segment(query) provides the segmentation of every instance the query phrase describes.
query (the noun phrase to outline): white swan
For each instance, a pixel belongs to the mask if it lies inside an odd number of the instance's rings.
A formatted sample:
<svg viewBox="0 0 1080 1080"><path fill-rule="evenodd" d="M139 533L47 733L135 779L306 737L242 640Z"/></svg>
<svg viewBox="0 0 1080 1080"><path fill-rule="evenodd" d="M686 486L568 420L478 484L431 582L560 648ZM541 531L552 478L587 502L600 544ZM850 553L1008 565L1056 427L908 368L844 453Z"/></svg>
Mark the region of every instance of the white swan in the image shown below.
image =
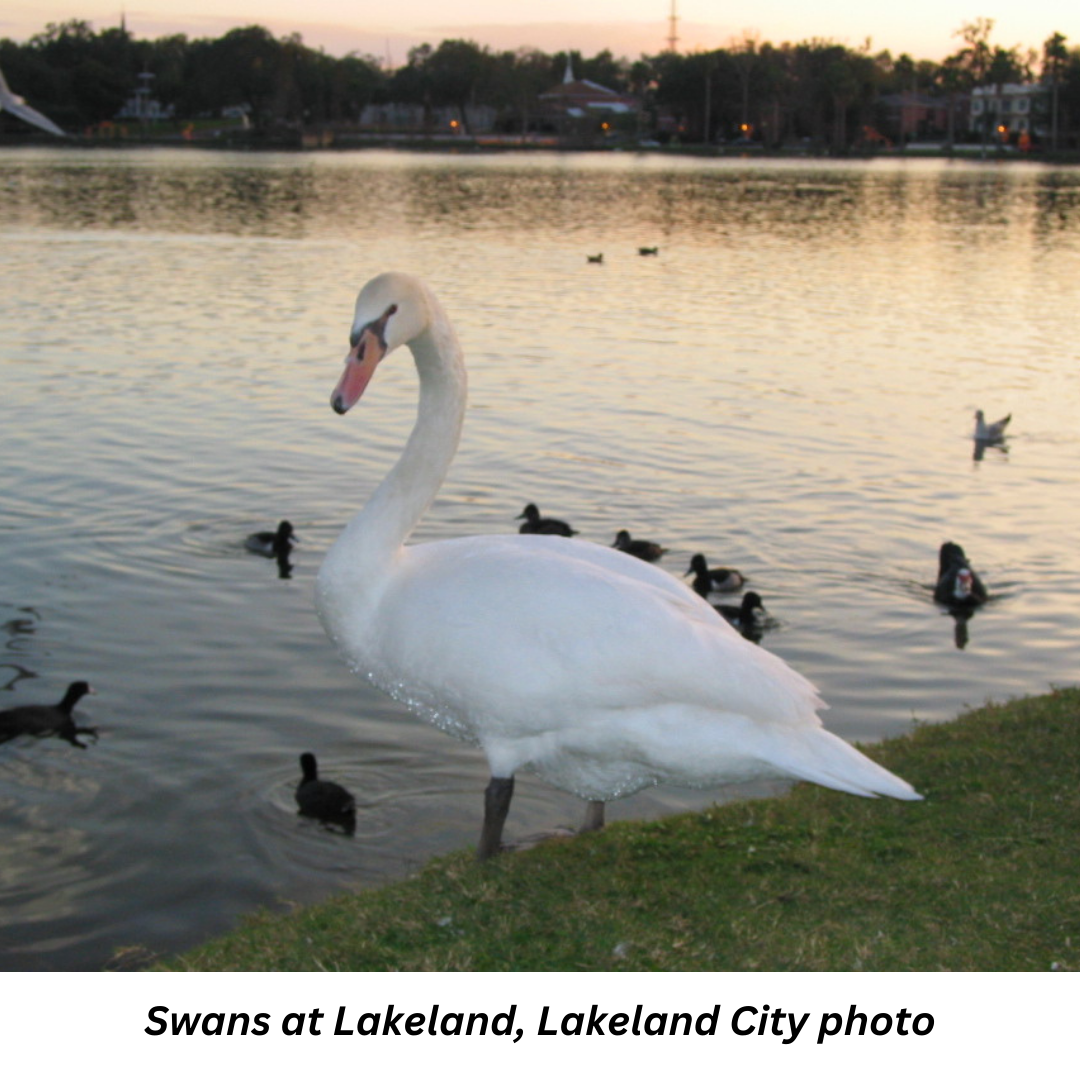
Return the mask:
<svg viewBox="0 0 1080 1080"><path fill-rule="evenodd" d="M551 783L590 801L587 828L603 823L603 803L656 783L708 787L757 778L797 778L857 794L919 799L913 788L823 728L815 712L822 704L813 686L775 656L741 638L708 603L672 576L634 557L601 545L530 534L478 536L405 546L405 540L434 498L454 457L464 416L467 378L455 332L431 291L416 278L390 272L374 278L359 293L344 372L331 397L332 408L343 414L360 398L382 358L400 345L410 346L420 376L418 417L401 458L330 549L317 575L316 606L325 629L355 671L449 734L480 745L491 766L478 857L498 852L516 770L527 767Z"/></svg>

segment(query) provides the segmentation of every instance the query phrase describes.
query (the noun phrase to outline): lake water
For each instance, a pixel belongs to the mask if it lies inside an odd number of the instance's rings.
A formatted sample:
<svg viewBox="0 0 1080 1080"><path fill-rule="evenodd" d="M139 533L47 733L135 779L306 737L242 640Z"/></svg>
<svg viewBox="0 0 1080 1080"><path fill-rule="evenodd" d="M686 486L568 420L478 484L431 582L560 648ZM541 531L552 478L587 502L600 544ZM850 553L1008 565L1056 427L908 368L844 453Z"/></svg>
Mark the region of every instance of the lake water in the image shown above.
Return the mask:
<svg viewBox="0 0 1080 1080"><path fill-rule="evenodd" d="M414 416L416 378L406 354L385 365L361 406L343 421L327 405L345 353L355 290L378 270L404 268L429 279L456 323L470 364L470 407L459 458L416 539L511 531L528 500L604 544L622 527L671 548L661 565L681 575L695 551L747 573L775 621L763 643L817 683L831 706L825 722L848 740L873 740L951 718L965 706L1076 682L1079 645L1080 172L1016 163L703 161L650 156L273 155L7 149L0 153L0 362L3 382L0 452L0 707L58 699L69 681L86 677L98 691L77 710L102 736L84 752L56 739L0 744L0 966L9 969L101 968L114 956L175 951L230 928L245 912L404 876L431 855L476 842L487 775L482 755L418 721L347 672L313 614L312 581L324 551L395 459ZM296 817L292 793L304 749L359 796L359 828L351 839ZM963 649L953 619L931 602L938 545L948 538L962 543L995 599L967 623ZM509 838L579 818L575 799L522 776L507 827ZM301 539L290 578L242 549L243 536L289 517ZM653 789L611 806L610 818L655 816L710 802L719 794ZM1014 414L1007 448L973 460L973 411Z"/></svg>

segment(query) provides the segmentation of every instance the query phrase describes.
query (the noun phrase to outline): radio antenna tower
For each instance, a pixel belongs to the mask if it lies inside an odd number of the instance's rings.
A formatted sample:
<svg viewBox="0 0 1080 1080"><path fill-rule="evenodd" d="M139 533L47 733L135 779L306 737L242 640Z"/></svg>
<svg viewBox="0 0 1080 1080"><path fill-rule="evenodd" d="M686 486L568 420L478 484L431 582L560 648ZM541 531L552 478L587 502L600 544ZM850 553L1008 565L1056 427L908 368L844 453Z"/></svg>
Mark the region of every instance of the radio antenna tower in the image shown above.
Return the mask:
<svg viewBox="0 0 1080 1080"><path fill-rule="evenodd" d="M677 25L678 19L676 7L676 0L671 0L671 9L668 21L669 25L668 42L668 51L672 53L676 53L678 40L677 29Z"/></svg>

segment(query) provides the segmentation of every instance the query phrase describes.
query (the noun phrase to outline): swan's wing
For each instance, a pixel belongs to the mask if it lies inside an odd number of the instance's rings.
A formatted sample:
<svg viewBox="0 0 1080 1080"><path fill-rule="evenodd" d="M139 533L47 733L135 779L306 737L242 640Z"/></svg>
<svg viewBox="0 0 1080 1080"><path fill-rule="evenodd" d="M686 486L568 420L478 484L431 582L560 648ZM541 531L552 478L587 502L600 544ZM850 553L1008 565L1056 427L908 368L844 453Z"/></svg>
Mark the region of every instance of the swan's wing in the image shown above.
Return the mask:
<svg viewBox="0 0 1080 1080"><path fill-rule="evenodd" d="M539 728L580 722L589 715L682 704L784 724L819 724L815 712L822 704L813 686L774 655L744 640L702 599L670 575L633 558L600 546L539 537L491 536L407 547L379 608L374 652L387 669L380 682L420 685L433 701L468 703L469 711L484 710L492 724L511 711L529 713Z"/></svg>

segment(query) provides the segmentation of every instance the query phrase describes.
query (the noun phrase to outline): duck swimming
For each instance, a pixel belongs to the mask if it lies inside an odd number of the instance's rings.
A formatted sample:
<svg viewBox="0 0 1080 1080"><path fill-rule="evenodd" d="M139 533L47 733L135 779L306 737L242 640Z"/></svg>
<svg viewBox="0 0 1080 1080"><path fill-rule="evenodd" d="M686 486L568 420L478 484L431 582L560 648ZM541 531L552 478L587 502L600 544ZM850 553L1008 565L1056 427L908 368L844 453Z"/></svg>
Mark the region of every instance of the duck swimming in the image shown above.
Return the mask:
<svg viewBox="0 0 1080 1080"><path fill-rule="evenodd" d="M758 611L763 618L765 612L764 605L759 594L753 591L748 591L742 598L740 604L720 604L712 605L726 621L737 629L744 630L753 628L759 620Z"/></svg>
<svg viewBox="0 0 1080 1080"><path fill-rule="evenodd" d="M525 508L522 514L518 515L518 519L526 519L519 529L519 533L526 534L552 535L571 537L577 534L577 530L572 529L567 523L559 519L541 516L538 507L531 502Z"/></svg>
<svg viewBox="0 0 1080 1080"><path fill-rule="evenodd" d="M344 826L350 832L355 829L356 805L354 797L343 787L335 782L319 779L316 759L314 753L306 752L300 755L302 777L296 788L295 797L299 814L332 824Z"/></svg>
<svg viewBox="0 0 1080 1080"><path fill-rule="evenodd" d="M420 378L417 419L399 460L331 547L317 575L316 607L324 628L352 670L446 733L480 746L491 769L477 854L482 860L498 853L517 771L524 768L589 802L588 823L602 825L604 804L656 783L708 788L756 778L799 778L855 794L918 799L915 789L824 728L816 713L823 705L813 685L774 655L740 637L709 604L672 575L612 547L542 535L480 535L410 545L405 542L437 494L455 454L465 414L466 372L456 333L433 292L416 277L386 272L367 282L357 298L344 370L330 398L333 411L345 415L364 394L379 364L401 346L410 348Z"/></svg>
<svg viewBox="0 0 1080 1080"><path fill-rule="evenodd" d="M988 598L988 593L982 581L971 568L963 548L958 544L947 540L939 549L939 561L938 576L934 591L934 598L938 603L954 607L972 607L984 603Z"/></svg>
<svg viewBox="0 0 1080 1080"><path fill-rule="evenodd" d="M706 597L713 592L725 593L738 591L745 585L746 579L742 573L732 568L709 568L705 556L699 553L692 557L689 569L684 576L695 575L692 587L699 596Z"/></svg>
<svg viewBox="0 0 1080 1080"><path fill-rule="evenodd" d="M0 711L0 742L8 741L20 735L28 735L36 737L56 736L64 739L80 749L88 747L76 737L82 734L92 736L96 742L98 735L97 728L77 726L73 716L73 708L83 696L95 693L86 681L81 680L70 683L61 701L54 705L24 705Z"/></svg>
<svg viewBox="0 0 1080 1080"><path fill-rule="evenodd" d="M294 544L298 542L291 523L287 520L282 520L275 531L262 531L250 534L245 540L244 545L248 551L269 558L286 559Z"/></svg>
<svg viewBox="0 0 1080 1080"><path fill-rule="evenodd" d="M647 562L654 562L658 560L669 550L649 540L632 539L628 530L623 529L618 532L612 546L620 551Z"/></svg>

